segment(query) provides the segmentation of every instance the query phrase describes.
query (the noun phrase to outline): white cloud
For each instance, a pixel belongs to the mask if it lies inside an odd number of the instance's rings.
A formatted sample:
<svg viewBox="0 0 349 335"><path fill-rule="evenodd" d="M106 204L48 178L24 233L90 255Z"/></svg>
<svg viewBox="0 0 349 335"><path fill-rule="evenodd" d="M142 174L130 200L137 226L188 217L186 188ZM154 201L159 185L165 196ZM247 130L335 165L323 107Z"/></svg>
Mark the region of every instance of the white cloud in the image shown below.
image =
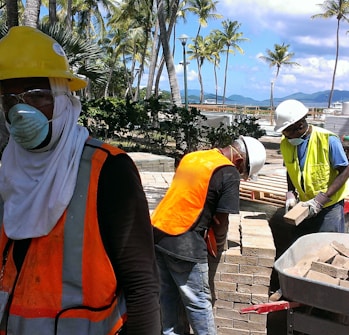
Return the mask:
<svg viewBox="0 0 349 335"><path fill-rule="evenodd" d="M241 1L231 0L220 0L217 8L226 16L235 17L242 13L248 14L252 17L260 17L273 13L292 15L312 15L321 12L321 8L317 5L321 2L318 0L245 0L242 6Z"/></svg>
<svg viewBox="0 0 349 335"><path fill-rule="evenodd" d="M292 74L286 74L281 76L281 80L282 84L286 85L293 84L297 82L296 76Z"/></svg>
<svg viewBox="0 0 349 335"><path fill-rule="evenodd" d="M191 69L189 69L187 73L187 77L188 81L197 81L198 79L198 75L196 71Z"/></svg>
<svg viewBox="0 0 349 335"><path fill-rule="evenodd" d="M192 81L196 81L198 80L198 76L197 72L189 67L191 65L188 65L187 70L187 78L188 82ZM176 64L175 67L178 78L180 85L182 85L184 73L184 69L182 64Z"/></svg>

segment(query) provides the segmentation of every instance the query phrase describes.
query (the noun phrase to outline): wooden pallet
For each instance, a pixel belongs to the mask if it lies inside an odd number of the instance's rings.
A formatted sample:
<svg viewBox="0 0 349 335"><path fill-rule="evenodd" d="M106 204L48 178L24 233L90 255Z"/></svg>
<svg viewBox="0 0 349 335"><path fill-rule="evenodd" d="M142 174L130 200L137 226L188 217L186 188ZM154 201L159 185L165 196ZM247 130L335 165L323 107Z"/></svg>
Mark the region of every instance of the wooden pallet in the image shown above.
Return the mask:
<svg viewBox="0 0 349 335"><path fill-rule="evenodd" d="M287 185L286 176L276 175L259 175L256 181L251 180L247 181L241 180L240 185L240 199L266 204L273 205L279 207L283 207L285 204L285 194L287 191ZM349 194L345 199L345 214L349 213Z"/></svg>
<svg viewBox="0 0 349 335"><path fill-rule="evenodd" d="M260 175L256 181L252 180L247 181L241 180L240 185L240 199L266 204L273 205L279 207L283 207L285 204L285 194L287 191L287 182L285 176L275 175Z"/></svg>

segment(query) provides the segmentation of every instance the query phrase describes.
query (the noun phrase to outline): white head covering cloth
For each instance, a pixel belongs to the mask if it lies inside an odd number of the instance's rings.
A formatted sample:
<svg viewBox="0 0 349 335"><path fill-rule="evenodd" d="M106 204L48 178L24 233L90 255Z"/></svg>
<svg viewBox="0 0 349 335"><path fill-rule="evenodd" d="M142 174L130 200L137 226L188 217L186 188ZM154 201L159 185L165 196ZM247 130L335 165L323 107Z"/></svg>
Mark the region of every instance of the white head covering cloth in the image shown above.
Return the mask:
<svg viewBox="0 0 349 335"><path fill-rule="evenodd" d="M47 235L53 228L67 207L72 197L75 188L80 160L84 145L88 136L87 129L78 125L77 123L81 108L79 99L71 95L66 79L50 78L50 85L53 93L66 93L55 97L54 109L52 120L52 137L50 143L44 148L29 151L24 149L11 138L3 153L0 171L0 194L4 202L4 213L3 222L6 235L13 239L21 239L38 237Z"/></svg>

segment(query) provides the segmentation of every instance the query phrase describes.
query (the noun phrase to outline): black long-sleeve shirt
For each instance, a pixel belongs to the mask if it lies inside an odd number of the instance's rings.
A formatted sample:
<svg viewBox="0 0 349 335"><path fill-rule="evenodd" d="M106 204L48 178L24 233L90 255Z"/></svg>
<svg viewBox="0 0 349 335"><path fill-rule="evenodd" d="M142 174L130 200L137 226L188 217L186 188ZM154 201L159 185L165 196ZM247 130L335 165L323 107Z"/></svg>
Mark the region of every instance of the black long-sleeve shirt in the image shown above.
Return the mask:
<svg viewBox="0 0 349 335"><path fill-rule="evenodd" d="M101 234L107 253L114 268L118 282L124 291L126 297L128 318L127 327L127 335L156 335L161 333L159 298L159 282L154 250L153 238L148 206L139 175L138 171L130 157L126 155L108 156L101 171L98 188L98 216Z"/></svg>

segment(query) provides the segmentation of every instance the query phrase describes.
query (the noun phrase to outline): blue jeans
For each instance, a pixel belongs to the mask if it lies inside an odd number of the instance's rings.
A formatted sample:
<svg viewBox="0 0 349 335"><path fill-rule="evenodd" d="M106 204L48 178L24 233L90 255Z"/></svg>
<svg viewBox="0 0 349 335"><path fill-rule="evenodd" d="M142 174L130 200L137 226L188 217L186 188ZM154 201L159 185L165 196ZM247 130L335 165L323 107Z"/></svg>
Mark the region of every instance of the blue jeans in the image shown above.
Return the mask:
<svg viewBox="0 0 349 335"><path fill-rule="evenodd" d="M208 263L201 264L178 259L161 252L156 251L157 262L160 274L161 289L160 292L160 300L162 319L163 335L182 335L186 333L187 323L188 321L195 335L216 335L216 329L213 315L211 294L208 277Z"/></svg>

